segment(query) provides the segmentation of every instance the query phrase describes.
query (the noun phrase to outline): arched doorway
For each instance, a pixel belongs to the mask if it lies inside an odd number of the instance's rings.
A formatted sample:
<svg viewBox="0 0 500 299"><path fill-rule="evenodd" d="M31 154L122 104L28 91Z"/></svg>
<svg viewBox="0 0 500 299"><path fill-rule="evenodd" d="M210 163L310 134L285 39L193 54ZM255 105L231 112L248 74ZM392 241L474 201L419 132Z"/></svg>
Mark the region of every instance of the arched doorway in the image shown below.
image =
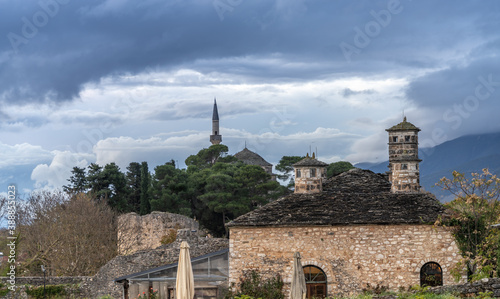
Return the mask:
<svg viewBox="0 0 500 299"><path fill-rule="evenodd" d="M433 262L429 262L425 264L421 267L420 274L420 284L422 287L425 286L439 286L443 285L442 269L441 266L437 263Z"/></svg>
<svg viewBox="0 0 500 299"><path fill-rule="evenodd" d="M323 270L315 266L309 265L303 267L306 282L307 292L307 298L323 298L327 296L327 279L326 275Z"/></svg>

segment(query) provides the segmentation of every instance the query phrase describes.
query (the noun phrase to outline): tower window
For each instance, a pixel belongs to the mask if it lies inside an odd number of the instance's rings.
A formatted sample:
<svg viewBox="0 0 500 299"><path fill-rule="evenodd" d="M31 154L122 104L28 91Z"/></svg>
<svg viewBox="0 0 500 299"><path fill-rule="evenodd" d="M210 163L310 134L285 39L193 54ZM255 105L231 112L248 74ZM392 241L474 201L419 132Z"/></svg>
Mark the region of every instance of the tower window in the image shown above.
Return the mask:
<svg viewBox="0 0 500 299"><path fill-rule="evenodd" d="M296 171L296 177L299 178L301 177L301 171L302 170L298 169Z"/></svg>
<svg viewBox="0 0 500 299"><path fill-rule="evenodd" d="M393 136L392 139L393 142L398 142L398 137L397 136Z"/></svg>
<svg viewBox="0 0 500 299"><path fill-rule="evenodd" d="M408 169L408 165L406 164L401 164L401 170L407 170Z"/></svg>
<svg viewBox="0 0 500 299"><path fill-rule="evenodd" d="M218 132L216 130L214 135L217 135Z"/></svg>
<svg viewBox="0 0 500 299"><path fill-rule="evenodd" d="M409 142L410 140L410 136L405 136L405 142Z"/></svg>
<svg viewBox="0 0 500 299"><path fill-rule="evenodd" d="M311 168L310 171L310 176L312 177L316 177L316 169L315 168Z"/></svg>

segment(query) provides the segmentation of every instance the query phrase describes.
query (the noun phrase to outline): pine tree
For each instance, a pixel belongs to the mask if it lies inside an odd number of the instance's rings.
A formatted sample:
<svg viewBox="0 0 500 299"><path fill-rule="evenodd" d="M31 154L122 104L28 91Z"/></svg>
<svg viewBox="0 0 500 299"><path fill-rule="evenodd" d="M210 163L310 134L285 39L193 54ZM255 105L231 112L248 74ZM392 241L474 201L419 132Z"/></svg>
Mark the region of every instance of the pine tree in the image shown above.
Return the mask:
<svg viewBox="0 0 500 299"><path fill-rule="evenodd" d="M148 166L147 162L142 162L141 165L141 186L140 207L140 213L141 215L145 215L151 212L150 197L150 188L151 180L148 168Z"/></svg>
<svg viewBox="0 0 500 299"><path fill-rule="evenodd" d="M82 193L87 191L87 184L86 173L84 168L80 168L75 166L72 170L72 176L67 180L71 183L63 186L64 191L69 194L73 194Z"/></svg>

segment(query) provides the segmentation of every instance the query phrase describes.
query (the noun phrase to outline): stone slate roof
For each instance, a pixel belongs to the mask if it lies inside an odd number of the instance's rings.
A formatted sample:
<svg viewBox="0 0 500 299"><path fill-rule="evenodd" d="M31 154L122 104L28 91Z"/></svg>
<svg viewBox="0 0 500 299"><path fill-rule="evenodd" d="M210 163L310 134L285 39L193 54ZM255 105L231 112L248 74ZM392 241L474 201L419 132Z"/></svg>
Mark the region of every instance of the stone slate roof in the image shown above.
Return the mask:
<svg viewBox="0 0 500 299"><path fill-rule="evenodd" d="M265 161L261 156L245 148L241 151L235 154L234 157L246 164L250 165L267 166L273 166L269 162Z"/></svg>
<svg viewBox="0 0 500 299"><path fill-rule="evenodd" d="M323 185L323 189L328 192L337 193L372 193L391 192L391 184L388 178L388 174L373 173L372 171L355 168L327 180Z"/></svg>
<svg viewBox="0 0 500 299"><path fill-rule="evenodd" d="M420 131L420 129L411 123L409 121L408 123L405 116L403 122L400 123L388 129L385 130L388 131L396 131L411 130Z"/></svg>
<svg viewBox="0 0 500 299"><path fill-rule="evenodd" d="M431 193L390 193L390 184L383 174L376 174L368 170L352 169L325 182L323 192L314 194L293 194L283 197L260 208L239 217L228 224L229 227L240 226L282 226L341 225L364 224L416 224L433 223L444 210L438 200Z"/></svg>
<svg viewBox="0 0 500 299"><path fill-rule="evenodd" d="M328 166L328 164L311 157L307 157L294 164L292 166L296 167L297 166L324 166L324 167Z"/></svg>

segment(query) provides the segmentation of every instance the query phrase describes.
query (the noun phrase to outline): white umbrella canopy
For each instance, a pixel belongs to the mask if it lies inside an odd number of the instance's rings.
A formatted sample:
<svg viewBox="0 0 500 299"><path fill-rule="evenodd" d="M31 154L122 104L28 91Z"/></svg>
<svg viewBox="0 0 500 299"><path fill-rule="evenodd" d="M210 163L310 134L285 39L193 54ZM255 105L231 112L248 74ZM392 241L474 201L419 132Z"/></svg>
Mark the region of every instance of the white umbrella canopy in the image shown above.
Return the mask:
<svg viewBox="0 0 500 299"><path fill-rule="evenodd" d="M294 254L293 271L291 284L290 295L290 299L302 299L306 298L307 291L304 272L301 262L301 257L299 252L295 252Z"/></svg>
<svg viewBox="0 0 500 299"><path fill-rule="evenodd" d="M191 262L189 250L189 244L184 240L181 244L180 249L179 259L177 271L176 284L176 299L193 299L195 293L194 290L194 280Z"/></svg>

